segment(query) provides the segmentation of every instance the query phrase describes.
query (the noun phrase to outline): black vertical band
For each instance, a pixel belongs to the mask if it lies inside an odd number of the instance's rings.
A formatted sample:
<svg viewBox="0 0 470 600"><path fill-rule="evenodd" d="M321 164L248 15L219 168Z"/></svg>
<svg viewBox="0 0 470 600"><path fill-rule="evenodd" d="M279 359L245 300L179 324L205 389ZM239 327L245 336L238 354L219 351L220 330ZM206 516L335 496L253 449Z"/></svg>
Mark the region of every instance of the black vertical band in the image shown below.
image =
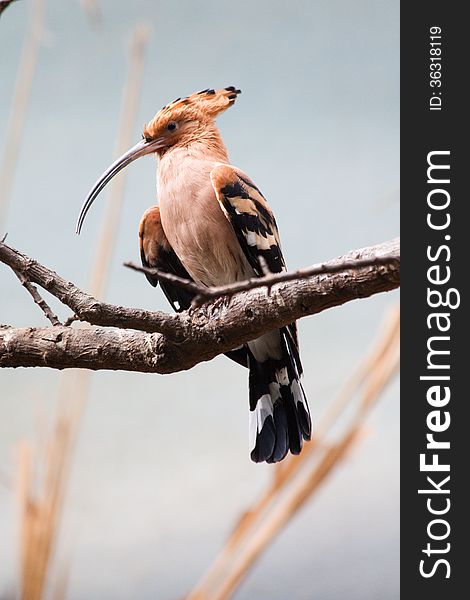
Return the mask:
<svg viewBox="0 0 470 600"><path fill-rule="evenodd" d="M466 525L462 508L469 504L467 482L470 434L466 412L470 398L464 382L470 353L467 337L470 333L470 316L467 311L469 266L468 229L470 195L466 185L470 152L467 141L470 131L465 88L469 87L469 27L464 17L462 3L430 0L426 2L401 2L401 196L402 250L402 335L401 446L401 595L402 600L460 598L466 595Z"/></svg>

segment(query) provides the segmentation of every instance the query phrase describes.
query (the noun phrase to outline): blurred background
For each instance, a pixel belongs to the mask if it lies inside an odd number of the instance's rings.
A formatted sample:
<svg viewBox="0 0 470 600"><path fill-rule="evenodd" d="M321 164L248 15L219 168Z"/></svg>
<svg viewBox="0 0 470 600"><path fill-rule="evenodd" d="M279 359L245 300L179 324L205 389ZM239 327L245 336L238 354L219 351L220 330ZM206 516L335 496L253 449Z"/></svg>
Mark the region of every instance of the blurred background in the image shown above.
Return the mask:
<svg viewBox="0 0 470 600"><path fill-rule="evenodd" d="M8 231L8 243L88 290L106 204L103 197L93 205L80 238L74 234L75 222L85 194L114 156L126 80L136 89L137 114L131 125L130 146L140 139L142 126L165 103L203 88L235 85L243 90L235 106L218 120L232 162L249 173L268 199L276 216L289 269L301 267L398 236L399 156L399 4L397 0L278 0L84 1L36 0L36 4L19 0L0 16L0 156L7 155L14 93L32 12L36 9L31 90L21 121L21 143L7 198L3 198L0 238ZM249 462L247 372L221 356L188 372L167 376L106 372L94 373L78 427L57 543L55 578L66 572L66 599L182 598L206 571L239 517L270 482L273 467ZM233 596L238 600L262 599L385 600L399 597L399 414L397 379L385 391L367 421L366 431L330 476L266 549ZM44 368L0 371L0 598L17 591L20 576L20 513L16 485L20 440L40 440L60 405L69 401L64 375ZM372 344L387 308L399 302L395 292L350 303L299 322L306 388L314 421L324 412ZM138 261L138 223L144 210L156 202L154 158L145 157L126 170L125 194L104 298L111 303L168 311L162 292L149 287L145 278L122 267L123 260ZM9 269L0 265L0 322L18 326L46 326L45 319ZM136 25L141 36L142 85L131 78L129 50ZM60 317L69 314L51 300Z"/></svg>

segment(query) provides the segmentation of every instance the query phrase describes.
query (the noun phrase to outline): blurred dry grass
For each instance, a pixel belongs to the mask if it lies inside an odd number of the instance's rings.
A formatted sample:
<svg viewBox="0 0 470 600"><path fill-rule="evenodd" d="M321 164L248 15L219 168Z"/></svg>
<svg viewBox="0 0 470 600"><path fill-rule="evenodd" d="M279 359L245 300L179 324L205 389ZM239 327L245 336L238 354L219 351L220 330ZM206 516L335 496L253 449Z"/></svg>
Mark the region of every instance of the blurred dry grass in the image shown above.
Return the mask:
<svg viewBox="0 0 470 600"><path fill-rule="evenodd" d="M44 597L48 586L48 577L53 560L66 488L69 478L71 457L77 436L80 417L76 405L60 402L55 421L43 444L32 445L29 441L24 441L19 444L17 450L18 463L16 487L18 496L21 536L20 543L20 598L24 600L39 600ZM65 597L63 593L58 594L57 588L53 596L59 599ZM64 571L56 581L65 582Z"/></svg>
<svg viewBox="0 0 470 600"><path fill-rule="evenodd" d="M244 577L260 555L302 506L312 498L320 485L360 438L368 414L399 367L399 310L396 306L387 313L377 340L372 349L332 403L321 421L314 439L306 445L299 456L290 455L276 467L271 481L267 488L242 516L214 562L204 577L185 600L225 600L230 598ZM340 433L332 434L333 430L340 428Z"/></svg>
<svg viewBox="0 0 470 600"><path fill-rule="evenodd" d="M80 420L90 388L91 375L89 371L65 372L61 378L58 401L59 405L54 426L47 440L45 452L33 447L31 443L24 441L18 446L18 491L21 535L20 542L20 596L22 600L39 600L48 596L61 600L66 596L67 577L63 569L51 580L55 581L54 589L49 591L48 579L54 564L54 551L58 537L73 448L78 434ZM132 31L128 65L128 75L124 87L120 118L117 130L115 154L119 155L131 144L141 91L145 56L150 30L145 24L139 24ZM106 291L108 274L111 266L115 239L119 226L124 189L125 172L111 185L101 231L98 239L96 256L90 275L89 292L96 297L103 297ZM4 164L4 171L9 170L4 196L0 200L0 206L6 206L13 169L17 161L21 136L21 122L26 110L38 47L25 41L27 64L19 74L15 99L20 94L20 106L13 105L10 132L14 150ZM45 0L34 0L32 21L36 34L44 18Z"/></svg>
<svg viewBox="0 0 470 600"><path fill-rule="evenodd" d="M127 79L124 87L114 153L115 159L124 153L133 143L134 129L137 117L142 87L145 57L150 31L149 26L142 22L134 28L132 33L129 54ZM124 170L110 182L108 196L99 236L97 250L92 268L88 290L95 298L99 299L103 298L107 285L115 243L120 221L124 196L126 176L126 171Z"/></svg>
<svg viewBox="0 0 470 600"><path fill-rule="evenodd" d="M30 98L41 40L44 28L47 0L32 0L31 5L29 19L24 39L14 90L6 136L4 153L0 167L0 233L3 238L2 230L6 221L7 210L12 188L22 140L24 127Z"/></svg>
<svg viewBox="0 0 470 600"><path fill-rule="evenodd" d="M103 17L102 10L100 4L98 0L79 0L87 17L91 26L96 30L100 29L103 25Z"/></svg>
<svg viewBox="0 0 470 600"><path fill-rule="evenodd" d="M131 145L141 92L145 56L150 30L145 24L138 24L132 31L129 50L127 78L123 90L123 95L114 152L115 157L119 156ZM94 262L91 267L87 291L96 298L104 298L106 292L109 274L111 267L115 242L120 222L126 176L125 170L110 184L106 207L103 216L101 230L98 237ZM59 397L66 398L71 402L80 405L82 410L89 395L92 375L91 371L77 370L62 373ZM87 324L78 322L76 327L87 327Z"/></svg>

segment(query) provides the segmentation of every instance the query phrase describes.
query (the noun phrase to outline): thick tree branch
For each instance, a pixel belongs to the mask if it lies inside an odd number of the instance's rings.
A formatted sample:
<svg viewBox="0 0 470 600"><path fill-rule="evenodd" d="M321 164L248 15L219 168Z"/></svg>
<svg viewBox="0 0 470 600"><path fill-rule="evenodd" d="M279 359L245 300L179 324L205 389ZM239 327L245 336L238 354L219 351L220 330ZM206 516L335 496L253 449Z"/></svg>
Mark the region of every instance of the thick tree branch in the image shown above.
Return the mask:
<svg viewBox="0 0 470 600"><path fill-rule="evenodd" d="M31 366L50 367L58 369L71 368L82 368L96 370L104 369L149 372L162 372L157 368L164 345L164 338L159 334L151 334L119 329L106 329L94 326L84 329L78 329L62 326L38 328L16 328L0 325L0 366L16 367L21 366Z"/></svg>
<svg viewBox="0 0 470 600"><path fill-rule="evenodd" d="M56 368L120 369L134 371L167 373L188 369L200 362L209 360L274 328L286 325L297 319L355 299L394 289L399 286L399 239L351 252L344 256L326 263L324 268L332 267L334 272L274 284L269 295L262 287L234 294L229 303L217 303L175 315L119 307L99 302L56 274L5 245L0 243L0 260L27 276L29 280L45 288L73 310L79 317L97 325L142 330L146 332L108 330L98 327L83 328L61 327L17 329L6 327L0 328L0 367L45 366ZM369 265L344 271L345 266L356 260L368 261Z"/></svg>

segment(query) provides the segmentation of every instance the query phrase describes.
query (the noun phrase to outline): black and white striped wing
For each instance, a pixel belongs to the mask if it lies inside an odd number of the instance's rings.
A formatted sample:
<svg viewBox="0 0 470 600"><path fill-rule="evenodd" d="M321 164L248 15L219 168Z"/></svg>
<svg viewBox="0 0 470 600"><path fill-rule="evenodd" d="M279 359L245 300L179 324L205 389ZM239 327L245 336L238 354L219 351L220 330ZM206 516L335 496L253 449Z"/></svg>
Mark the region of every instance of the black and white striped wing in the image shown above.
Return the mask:
<svg viewBox="0 0 470 600"><path fill-rule="evenodd" d="M218 200L222 210L231 223L241 248L257 276L264 275L264 265L273 273L277 273L287 270L282 253L278 228L273 214L265 198L258 188L248 176L238 169L230 165L223 164L214 168L211 173L211 180ZM281 329L291 353L295 361L299 376L303 373L299 354L296 322L288 326Z"/></svg>

